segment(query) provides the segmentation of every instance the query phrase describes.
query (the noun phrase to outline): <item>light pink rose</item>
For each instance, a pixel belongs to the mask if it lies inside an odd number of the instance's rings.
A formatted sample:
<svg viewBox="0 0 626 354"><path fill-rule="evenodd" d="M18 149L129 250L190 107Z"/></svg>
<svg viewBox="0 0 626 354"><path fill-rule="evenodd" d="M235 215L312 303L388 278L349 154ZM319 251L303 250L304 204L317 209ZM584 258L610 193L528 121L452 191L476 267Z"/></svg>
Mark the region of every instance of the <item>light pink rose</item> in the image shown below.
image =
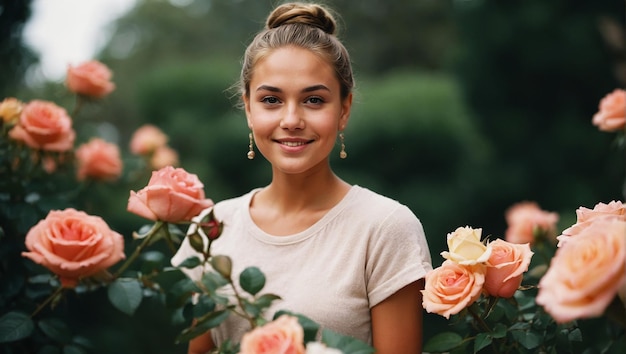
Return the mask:
<svg viewBox="0 0 626 354"><path fill-rule="evenodd" d="M130 151L136 155L147 155L151 154L160 147L165 146L168 141L168 138L166 134L156 126L150 124L146 124L137 129L132 135L130 143Z"/></svg>
<svg viewBox="0 0 626 354"><path fill-rule="evenodd" d="M52 102L37 100L33 100L24 106L17 124L10 130L9 135L12 139L23 142L30 147L34 149L38 149L61 152L72 149L76 134L72 127L72 121L64 108L58 106Z"/></svg>
<svg viewBox="0 0 626 354"><path fill-rule="evenodd" d="M430 313L436 313L448 319L452 315L456 314L473 303L480 297L485 279L485 266L480 264L470 265L462 265L446 259L441 266L428 272L425 278L425 289L421 291L423 295L423 305L426 311Z"/></svg>
<svg viewBox="0 0 626 354"><path fill-rule="evenodd" d="M67 288L75 287L80 279L91 276L104 270L125 258L124 251L124 239L119 233L112 231L101 217L88 215L84 212L70 208L61 211L57 210L50 211L46 218L38 222L26 235L25 244L29 252L23 252L22 255L43 266L58 275L63 286Z"/></svg>
<svg viewBox="0 0 626 354"><path fill-rule="evenodd" d="M616 89L603 97L599 104L599 111L593 116L592 121L593 125L597 126L599 130L607 132L624 131L626 126L626 90L622 89Z"/></svg>
<svg viewBox="0 0 626 354"><path fill-rule="evenodd" d="M286 315L282 315L277 319L262 326L258 327L247 333L242 337L240 354L305 354L304 342L304 333L302 327L300 326L296 317Z"/></svg>
<svg viewBox="0 0 626 354"><path fill-rule="evenodd" d="M542 210L536 202L525 201L513 205L506 211L505 216L508 226L505 232L505 240L512 243L523 244L528 243L532 245L535 241L535 237L543 237L548 239L554 241L557 232L556 230L559 214Z"/></svg>
<svg viewBox="0 0 626 354"><path fill-rule="evenodd" d="M546 273L539 282L539 291L535 301L540 305L559 323L565 323L576 319L597 317L602 315L610 302L614 299L620 288L626 281L626 221L608 218L599 218L557 250Z"/></svg>
<svg viewBox="0 0 626 354"><path fill-rule="evenodd" d="M106 141L100 138L92 138L90 141L78 147L75 154L78 164L77 179L82 180L89 178L96 180L114 180L120 177L123 168L119 147L112 143Z"/></svg>
<svg viewBox="0 0 626 354"><path fill-rule="evenodd" d="M601 202L595 205L593 209L591 209L584 207L580 207L576 210L577 222L573 225L563 231L561 235L556 238L559 240L558 247L563 246L568 241L571 236L574 236L580 233L586 228L590 226L594 221L600 218L614 218L619 220L626 221L626 206L623 202L614 200L606 204Z"/></svg>
<svg viewBox="0 0 626 354"><path fill-rule="evenodd" d="M441 253L442 257L460 264L466 264L468 265L486 262L490 255L490 250L481 240L482 228L475 229L467 226L465 227L459 227L453 232L447 234L447 242L449 250Z"/></svg>
<svg viewBox="0 0 626 354"><path fill-rule="evenodd" d="M93 60L81 64L77 66L68 66L66 81L66 84L69 90L75 93L96 98L100 98L109 94L115 89L115 85L111 81L112 73L108 67L101 62Z"/></svg>
<svg viewBox="0 0 626 354"><path fill-rule="evenodd" d="M508 242L501 239L497 239L489 243L488 247L492 248L491 256L487 262L485 281L483 288L487 294L504 298L511 298L522 283L523 273L527 271L533 254L528 243L524 244L517 244Z"/></svg>
<svg viewBox="0 0 626 354"><path fill-rule="evenodd" d="M24 105L22 102L13 97L9 97L0 102L0 117L3 122L11 124L18 120Z"/></svg>
<svg viewBox="0 0 626 354"><path fill-rule="evenodd" d="M152 176L147 186L138 192L131 191L127 207L128 211L151 220L175 223L183 221L188 221L205 209L213 205L212 199L205 199L204 186L195 174L190 174L183 169L169 166L152 172Z"/></svg>
<svg viewBox="0 0 626 354"><path fill-rule="evenodd" d="M157 147L150 159L150 166L156 170L160 169L169 165L173 166L177 166L179 163L179 158L178 154L175 150L165 144L164 146Z"/></svg>

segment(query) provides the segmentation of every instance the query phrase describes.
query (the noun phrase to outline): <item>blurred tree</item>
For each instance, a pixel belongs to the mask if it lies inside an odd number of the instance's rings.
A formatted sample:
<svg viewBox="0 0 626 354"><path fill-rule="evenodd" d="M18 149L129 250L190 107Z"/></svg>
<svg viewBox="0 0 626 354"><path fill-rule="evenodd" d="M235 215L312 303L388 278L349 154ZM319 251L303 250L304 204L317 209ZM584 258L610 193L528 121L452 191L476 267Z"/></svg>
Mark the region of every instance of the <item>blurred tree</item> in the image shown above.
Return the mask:
<svg viewBox="0 0 626 354"><path fill-rule="evenodd" d="M30 8L32 0L2 0L0 3L0 58L1 62L0 73L0 98L15 96L15 89L23 84L26 71L30 65L34 63L37 59L35 54L23 44L23 30L24 26L31 14Z"/></svg>

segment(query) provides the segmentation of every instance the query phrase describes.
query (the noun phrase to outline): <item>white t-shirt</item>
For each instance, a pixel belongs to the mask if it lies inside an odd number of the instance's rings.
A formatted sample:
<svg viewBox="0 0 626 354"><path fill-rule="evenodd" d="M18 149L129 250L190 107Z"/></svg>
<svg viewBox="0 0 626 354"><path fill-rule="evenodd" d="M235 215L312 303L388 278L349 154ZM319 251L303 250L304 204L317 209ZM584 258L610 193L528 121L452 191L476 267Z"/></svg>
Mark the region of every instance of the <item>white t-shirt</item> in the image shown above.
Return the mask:
<svg viewBox="0 0 626 354"><path fill-rule="evenodd" d="M370 309L403 287L423 277L432 268L429 250L421 223L409 208L391 199L355 185L343 199L315 224L300 233L286 236L273 236L258 228L250 217L249 208L251 198L259 189L254 190L240 197L219 202L213 208L216 218L224 223L223 235L212 243L211 255L228 255L233 261L233 279L238 280L239 275L246 267L256 266L266 275L266 284L259 294L272 293L280 296L267 313L269 320L277 310L286 310L307 316L325 328L371 343L371 324ZM212 330L213 341L218 345L227 339L238 343L244 333L250 330L250 324L237 315L231 315L222 325ZM186 238L172 260L174 267L196 253ZM191 270L183 269L194 281L200 279L202 272L201 266Z"/></svg>

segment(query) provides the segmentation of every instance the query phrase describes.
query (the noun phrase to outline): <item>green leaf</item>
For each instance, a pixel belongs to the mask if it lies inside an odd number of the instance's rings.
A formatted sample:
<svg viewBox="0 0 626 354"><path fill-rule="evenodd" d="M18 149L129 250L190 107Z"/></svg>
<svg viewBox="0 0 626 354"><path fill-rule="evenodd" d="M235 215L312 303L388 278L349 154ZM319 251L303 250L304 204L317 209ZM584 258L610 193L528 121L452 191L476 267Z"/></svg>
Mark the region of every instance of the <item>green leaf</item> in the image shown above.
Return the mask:
<svg viewBox="0 0 626 354"><path fill-rule="evenodd" d="M463 338L459 334L452 332L444 332L436 335L431 338L427 342L424 346L424 351L429 352L445 352L455 348L462 344Z"/></svg>
<svg viewBox="0 0 626 354"><path fill-rule="evenodd" d="M28 315L18 312L10 312L0 317L0 343L16 341L30 336L34 329L34 323Z"/></svg>
<svg viewBox="0 0 626 354"><path fill-rule="evenodd" d="M201 319L199 319L195 326L186 329L182 331L176 339L177 344L188 341L204 333L208 330L217 326L223 322L230 314L229 310L221 310L219 311L211 312Z"/></svg>
<svg viewBox="0 0 626 354"><path fill-rule="evenodd" d="M196 267L202 263L202 261L196 256L191 256L178 265L178 267L191 269Z"/></svg>
<svg viewBox="0 0 626 354"><path fill-rule="evenodd" d="M110 301L116 308L125 313L132 316L137 308L138 308L142 300L142 288L138 281L134 279L120 278L109 285L108 290L108 297Z"/></svg>
<svg viewBox="0 0 626 354"><path fill-rule="evenodd" d="M250 294L255 295L264 287L265 283L265 276L258 267L247 267L240 275L240 284L243 289Z"/></svg>
<svg viewBox="0 0 626 354"><path fill-rule="evenodd" d="M198 302L193 306L193 318L197 318L201 317L214 310L216 305L214 300L210 297L204 294L203 294L198 298Z"/></svg>
<svg viewBox="0 0 626 354"><path fill-rule="evenodd" d="M491 333L490 334L492 338L502 338L506 336L507 332L507 327L503 324L499 323L495 325Z"/></svg>
<svg viewBox="0 0 626 354"><path fill-rule="evenodd" d="M281 299L281 297L277 295L273 294L263 294L263 295L257 298L255 302L256 304L262 308L267 308L271 305L273 301Z"/></svg>
<svg viewBox="0 0 626 354"><path fill-rule="evenodd" d="M62 344L65 344L70 342L72 336L70 328L67 325L63 320L55 318L46 318L38 322L38 327L50 338Z"/></svg>
<svg viewBox="0 0 626 354"><path fill-rule="evenodd" d="M486 347L492 343L492 337L487 333L479 333L476 337L474 341L474 353L477 353L482 349Z"/></svg>
<svg viewBox="0 0 626 354"><path fill-rule="evenodd" d="M329 347L334 348L341 350L343 354L369 354L375 352L374 348L373 348L364 342L354 338L340 334L328 329L322 329L322 342Z"/></svg>
<svg viewBox="0 0 626 354"><path fill-rule="evenodd" d="M537 334L533 332L529 331L513 331L512 334L515 339L526 349L533 349L538 347L542 343L542 338Z"/></svg>
<svg viewBox="0 0 626 354"><path fill-rule="evenodd" d="M202 279L202 283L211 294L215 293L218 289L227 284L228 284L228 280L223 277L223 276L216 272L208 272L203 275Z"/></svg>

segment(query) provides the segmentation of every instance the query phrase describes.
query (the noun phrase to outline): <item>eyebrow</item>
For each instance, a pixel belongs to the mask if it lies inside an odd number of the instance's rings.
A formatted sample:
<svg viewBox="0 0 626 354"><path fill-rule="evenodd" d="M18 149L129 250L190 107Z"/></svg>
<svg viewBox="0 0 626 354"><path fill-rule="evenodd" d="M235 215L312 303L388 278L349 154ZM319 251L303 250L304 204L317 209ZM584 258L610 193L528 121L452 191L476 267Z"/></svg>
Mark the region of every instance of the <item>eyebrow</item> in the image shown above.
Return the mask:
<svg viewBox="0 0 626 354"><path fill-rule="evenodd" d="M330 90L327 86L320 84L318 85L314 85L303 89L302 92L311 92L321 90L330 91ZM273 86L265 85L260 85L256 90L256 91L260 91L264 90L272 92L281 92L283 91L279 88Z"/></svg>

